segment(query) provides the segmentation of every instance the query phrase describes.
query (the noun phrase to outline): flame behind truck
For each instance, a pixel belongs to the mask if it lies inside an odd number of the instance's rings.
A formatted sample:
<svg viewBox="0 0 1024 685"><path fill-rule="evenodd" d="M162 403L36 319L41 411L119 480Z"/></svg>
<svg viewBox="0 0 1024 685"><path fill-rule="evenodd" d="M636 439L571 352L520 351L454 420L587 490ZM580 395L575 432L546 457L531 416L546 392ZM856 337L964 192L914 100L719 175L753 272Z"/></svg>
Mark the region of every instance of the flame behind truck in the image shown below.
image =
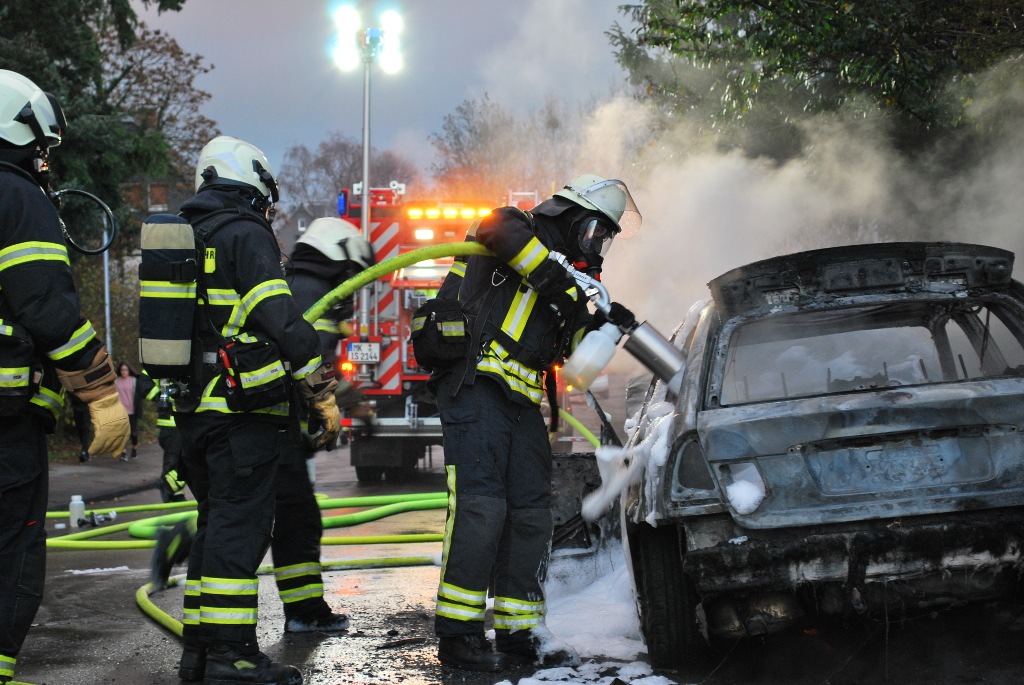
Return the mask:
<svg viewBox="0 0 1024 685"><path fill-rule="evenodd" d="M420 458L432 459L431 448L442 444L442 432L437 408L425 386L430 375L417 365L409 339L412 312L427 299L434 297L453 261L451 257L419 263L383 276L357 292L353 335L340 341L338 364L341 371L374 406L375 418L372 433L360 429L361 421L343 415L342 426L351 441L351 461L361 482L377 482L384 476L396 482L414 477ZM471 222L492 212L493 202L404 202L404 186L393 182L388 188L370 188L369 236L378 262L427 246L463 242ZM361 229L362 205L349 203L345 189L339 199L339 216ZM361 323L364 300L369 314Z"/></svg>

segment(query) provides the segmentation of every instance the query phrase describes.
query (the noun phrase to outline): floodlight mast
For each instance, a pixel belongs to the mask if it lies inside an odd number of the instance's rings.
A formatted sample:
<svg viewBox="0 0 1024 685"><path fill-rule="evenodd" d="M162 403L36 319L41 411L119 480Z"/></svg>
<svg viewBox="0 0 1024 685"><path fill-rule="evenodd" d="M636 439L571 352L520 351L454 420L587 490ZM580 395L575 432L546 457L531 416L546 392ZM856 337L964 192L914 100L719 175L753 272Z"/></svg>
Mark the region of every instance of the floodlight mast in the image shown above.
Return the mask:
<svg viewBox="0 0 1024 685"><path fill-rule="evenodd" d="M371 230L370 173L370 153L371 145L370 122L371 66L379 56L382 69L387 73L394 73L402 67L399 38L403 26L401 16L392 9L381 14L381 27L363 27L358 12L353 6L345 5L335 10L334 17L339 37L334 56L336 65L343 70L352 70L361 62L363 66L363 84L362 179L358 192L361 204L361 231L365 239L372 244ZM369 335L369 298L361 295L359 311L359 335L364 336ZM369 376L369 365L360 365L359 377Z"/></svg>

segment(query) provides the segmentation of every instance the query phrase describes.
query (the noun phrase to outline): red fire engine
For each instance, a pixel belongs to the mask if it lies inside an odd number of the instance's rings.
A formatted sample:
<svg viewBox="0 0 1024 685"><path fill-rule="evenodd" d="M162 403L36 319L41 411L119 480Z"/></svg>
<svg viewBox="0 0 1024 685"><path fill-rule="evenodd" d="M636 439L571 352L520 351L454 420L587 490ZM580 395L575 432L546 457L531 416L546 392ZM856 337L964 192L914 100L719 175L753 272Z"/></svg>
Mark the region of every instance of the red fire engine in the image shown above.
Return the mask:
<svg viewBox="0 0 1024 685"><path fill-rule="evenodd" d="M424 387L429 375L417 366L409 341L411 312L436 293L453 260L448 258L419 263L386 275L357 292L355 335L341 341L338 360L340 369L374 405L376 417L371 437L360 431L352 431L350 453L359 481L377 482L385 474L389 480L402 480L413 476L418 462L432 445L441 445L442 435L438 411ZM404 186L393 182L388 188L370 188L370 239L378 262L430 245L462 242L472 221L491 212L492 206L485 203L451 202L404 202ZM349 203L346 190L339 199L339 216L361 229L362 205ZM358 421L343 417L343 427L351 429Z"/></svg>

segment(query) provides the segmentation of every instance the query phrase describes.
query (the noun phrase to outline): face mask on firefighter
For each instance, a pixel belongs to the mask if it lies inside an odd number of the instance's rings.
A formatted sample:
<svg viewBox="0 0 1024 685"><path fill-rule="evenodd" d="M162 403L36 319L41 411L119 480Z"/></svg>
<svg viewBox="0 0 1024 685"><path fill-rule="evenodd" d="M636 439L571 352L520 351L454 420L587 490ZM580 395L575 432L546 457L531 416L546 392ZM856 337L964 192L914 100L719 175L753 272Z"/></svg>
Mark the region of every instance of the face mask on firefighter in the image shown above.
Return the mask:
<svg viewBox="0 0 1024 685"><path fill-rule="evenodd" d="M606 254L615 235L616 230L607 220L593 216L585 217L578 230L578 243L581 254L589 261L593 263L594 258L603 258Z"/></svg>

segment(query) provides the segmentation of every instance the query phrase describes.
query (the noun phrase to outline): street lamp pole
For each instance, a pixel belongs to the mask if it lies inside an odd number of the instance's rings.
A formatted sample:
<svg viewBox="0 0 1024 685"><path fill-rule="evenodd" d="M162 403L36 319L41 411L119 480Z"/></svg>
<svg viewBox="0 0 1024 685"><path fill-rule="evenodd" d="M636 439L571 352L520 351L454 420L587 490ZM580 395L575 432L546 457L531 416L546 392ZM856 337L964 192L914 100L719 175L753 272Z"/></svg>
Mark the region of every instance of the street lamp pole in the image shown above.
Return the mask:
<svg viewBox="0 0 1024 685"><path fill-rule="evenodd" d="M341 70L352 70L361 60L363 67L363 106L361 206L361 231L364 238L372 244L371 233L370 153L371 149L370 124L370 79L371 66L379 55L382 69L390 73L397 71L401 68L399 37L402 27L401 17L393 10L386 11L380 17L381 27L357 28L363 26L358 13L354 6L344 5L335 10L334 19L340 36L334 51L334 61ZM361 295L359 311L360 335L367 335L369 331L369 298Z"/></svg>

